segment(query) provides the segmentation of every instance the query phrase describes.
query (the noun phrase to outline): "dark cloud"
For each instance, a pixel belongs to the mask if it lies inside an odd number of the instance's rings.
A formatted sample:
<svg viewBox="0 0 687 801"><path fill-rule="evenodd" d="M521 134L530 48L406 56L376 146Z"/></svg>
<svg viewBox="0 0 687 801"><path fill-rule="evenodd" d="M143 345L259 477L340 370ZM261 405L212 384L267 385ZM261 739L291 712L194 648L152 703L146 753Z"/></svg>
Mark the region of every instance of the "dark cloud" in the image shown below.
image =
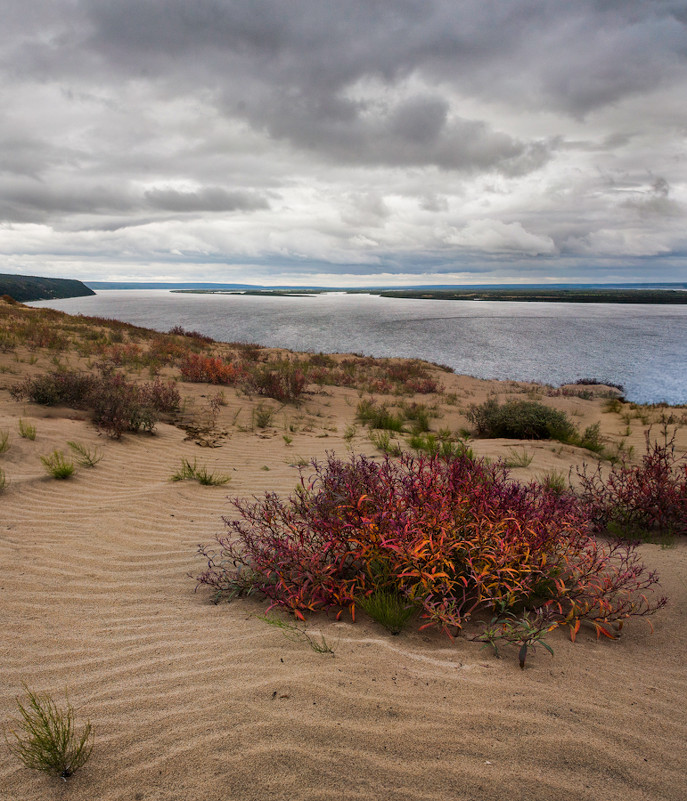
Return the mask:
<svg viewBox="0 0 687 801"><path fill-rule="evenodd" d="M299 0L298 4L275 0L93 0L5 0L0 37L0 222L42 224L40 252L59 234L59 248L70 249L68 234L102 232L110 250L140 253L208 252L219 261L331 264L333 270L380 268L454 269L459 264L510 252L516 270L518 251L568 264L560 254L649 256L684 252L687 245L680 221L687 195L684 97L687 90L687 14L683 0L511 0L502 3L479 0ZM28 248L15 228L0 231L0 254ZM84 254L98 253L95 235Z"/></svg>

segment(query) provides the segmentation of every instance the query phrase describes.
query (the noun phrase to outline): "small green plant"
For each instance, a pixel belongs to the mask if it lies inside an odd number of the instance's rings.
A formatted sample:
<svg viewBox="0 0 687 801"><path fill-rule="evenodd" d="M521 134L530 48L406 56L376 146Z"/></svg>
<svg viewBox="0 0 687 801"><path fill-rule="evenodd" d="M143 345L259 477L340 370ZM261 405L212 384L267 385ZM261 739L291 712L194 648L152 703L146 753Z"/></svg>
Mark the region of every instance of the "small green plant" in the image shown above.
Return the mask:
<svg viewBox="0 0 687 801"><path fill-rule="evenodd" d="M367 595L361 596L356 603L373 619L384 627L393 635L398 635L403 629L415 610L414 606L396 592L382 589L375 589Z"/></svg>
<svg viewBox="0 0 687 801"><path fill-rule="evenodd" d="M91 448L79 442L73 441L68 441L68 445L74 453L78 464L84 467L93 467L101 461L103 457L102 452L96 447Z"/></svg>
<svg viewBox="0 0 687 801"><path fill-rule="evenodd" d="M284 442L286 446L290 446L291 445L293 441L293 437L289 435L282 435L283 437Z"/></svg>
<svg viewBox="0 0 687 801"><path fill-rule="evenodd" d="M8 450L10 446L9 437L9 430L4 430L0 432L0 454L4 453Z"/></svg>
<svg viewBox="0 0 687 801"><path fill-rule="evenodd" d="M568 488L565 475L561 471L551 470L544 474L541 479L542 486L547 490L557 495L562 495Z"/></svg>
<svg viewBox="0 0 687 801"><path fill-rule="evenodd" d="M343 435L343 439L349 444L355 436L357 432L356 426L352 425L347 425Z"/></svg>
<svg viewBox="0 0 687 801"><path fill-rule="evenodd" d="M73 462L68 459L62 451L55 449L52 454L40 457L43 464L47 472L55 479L67 479L73 475L75 468Z"/></svg>
<svg viewBox="0 0 687 801"><path fill-rule="evenodd" d="M21 437L33 441L36 439L36 426L31 424L27 422L20 418L19 423L19 432Z"/></svg>
<svg viewBox="0 0 687 801"><path fill-rule="evenodd" d="M541 617L533 617L526 614L520 618L506 612L504 617L497 615L493 617L490 623L475 639L492 647L496 656L500 656L497 643L500 641L520 646L518 655L520 668L524 670L527 657L530 650L535 651L537 645L541 645L553 656L553 649L544 639L547 633L557 626L556 624L548 625Z"/></svg>
<svg viewBox="0 0 687 801"><path fill-rule="evenodd" d="M367 425L370 429L381 429L391 431L402 432L404 420L402 416L393 412L384 404L378 406L373 399L363 399L358 403L356 414L356 419L360 422Z"/></svg>
<svg viewBox="0 0 687 801"><path fill-rule="evenodd" d="M5 738L10 751L28 768L54 774L65 780L88 761L92 750L92 728L90 722L86 723L80 735L76 732L74 724L74 710L67 698L67 709L59 709L49 694L37 694L23 684L29 700L24 703L17 698L20 717Z"/></svg>
<svg viewBox="0 0 687 801"><path fill-rule="evenodd" d="M5 489L8 484L8 480L5 473L1 468L0 470L0 492L1 492Z"/></svg>
<svg viewBox="0 0 687 801"><path fill-rule="evenodd" d="M262 429L268 428L272 422L273 417L275 413L275 410L261 403L252 411L252 418L253 426Z"/></svg>
<svg viewBox="0 0 687 801"><path fill-rule="evenodd" d="M198 467L196 460L191 464L188 459L182 457L180 469L170 477L172 481L197 480L200 484L208 486L220 486L226 484L231 480L231 476L221 475L216 475L208 470L206 466Z"/></svg>
<svg viewBox="0 0 687 801"><path fill-rule="evenodd" d="M508 453L509 454L503 461L505 467L509 468L527 468L533 460L533 453L526 451L527 450L518 451L514 448L509 448Z"/></svg>
<svg viewBox="0 0 687 801"><path fill-rule="evenodd" d="M391 456L397 457L401 455L402 449L397 441L392 441L388 431L372 430L369 435L369 438L376 448L382 452Z"/></svg>
<svg viewBox="0 0 687 801"><path fill-rule="evenodd" d="M279 629L284 635L288 639L295 642L304 641L309 645L311 649L317 653L335 655L334 648L327 643L324 635L320 635L319 639L312 637L304 626L299 626L284 620L276 616L267 615L257 617L264 622Z"/></svg>
<svg viewBox="0 0 687 801"><path fill-rule="evenodd" d="M604 412L611 413L615 413L619 414L622 412L623 406L622 402L617 398L609 398L605 403L603 408Z"/></svg>

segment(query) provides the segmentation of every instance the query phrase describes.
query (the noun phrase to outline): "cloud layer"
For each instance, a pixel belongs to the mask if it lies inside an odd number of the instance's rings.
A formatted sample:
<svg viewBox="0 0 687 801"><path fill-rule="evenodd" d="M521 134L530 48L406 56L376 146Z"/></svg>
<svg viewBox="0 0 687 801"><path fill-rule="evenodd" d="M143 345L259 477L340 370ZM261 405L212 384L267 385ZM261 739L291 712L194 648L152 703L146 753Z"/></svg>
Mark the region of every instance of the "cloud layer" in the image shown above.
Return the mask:
<svg viewBox="0 0 687 801"><path fill-rule="evenodd" d="M0 271L70 275L86 278L236 280L270 283L426 283L521 281L685 280L687 276L687 113L687 13L683 2L632 0L513 0L507 4L470 0L352 0L348 2L244 0L68 0L61 4L8 0L0 36Z"/></svg>

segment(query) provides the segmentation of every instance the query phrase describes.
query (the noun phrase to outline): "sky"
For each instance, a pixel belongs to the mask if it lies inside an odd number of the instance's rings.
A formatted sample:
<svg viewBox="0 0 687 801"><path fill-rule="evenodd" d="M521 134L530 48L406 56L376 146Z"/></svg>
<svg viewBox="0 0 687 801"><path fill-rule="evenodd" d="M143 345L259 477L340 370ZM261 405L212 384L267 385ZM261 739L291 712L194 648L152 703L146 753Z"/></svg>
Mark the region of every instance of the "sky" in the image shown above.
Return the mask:
<svg viewBox="0 0 687 801"><path fill-rule="evenodd" d="M365 286L514 283L655 282L687 281L687 0L58 0L4 0L0 39L0 272L117 281L209 281L280 285Z"/></svg>

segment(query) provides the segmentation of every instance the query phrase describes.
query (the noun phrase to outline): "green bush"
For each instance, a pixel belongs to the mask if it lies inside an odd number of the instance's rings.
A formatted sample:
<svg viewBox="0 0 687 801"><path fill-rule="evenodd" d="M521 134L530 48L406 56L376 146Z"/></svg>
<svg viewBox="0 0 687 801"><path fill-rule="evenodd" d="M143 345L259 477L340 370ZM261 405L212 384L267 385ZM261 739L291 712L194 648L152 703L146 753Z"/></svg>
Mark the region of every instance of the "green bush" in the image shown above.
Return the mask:
<svg viewBox="0 0 687 801"><path fill-rule="evenodd" d="M21 761L25 767L55 774L65 780L86 763L92 752L92 728L90 722L86 723L80 736L77 736L74 726L74 710L67 700L67 710L60 710L48 694L40 695L31 691L25 686L28 697L28 703L24 704L17 698L17 702L21 716L10 733L11 737L6 736L6 741L11 753Z"/></svg>
<svg viewBox="0 0 687 801"><path fill-rule="evenodd" d="M564 442L574 441L577 435L575 427L568 419L564 412L554 409L535 401L508 401L501 406L494 397L479 405L471 405L467 414L468 419L474 426L477 435L490 438L533 439L555 439Z"/></svg>

